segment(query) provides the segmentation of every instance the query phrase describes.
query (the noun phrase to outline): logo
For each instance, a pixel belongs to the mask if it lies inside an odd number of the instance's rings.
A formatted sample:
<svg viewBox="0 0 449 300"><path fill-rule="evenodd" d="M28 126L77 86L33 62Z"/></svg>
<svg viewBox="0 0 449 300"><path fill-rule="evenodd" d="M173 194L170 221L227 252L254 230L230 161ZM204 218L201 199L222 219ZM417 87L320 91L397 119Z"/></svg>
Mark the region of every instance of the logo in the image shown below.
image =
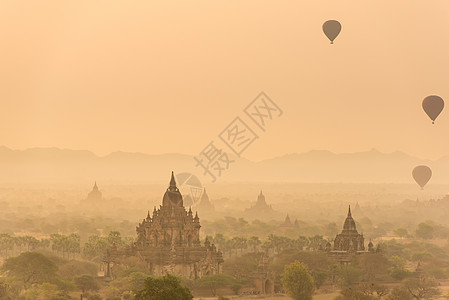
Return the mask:
<svg viewBox="0 0 449 300"><path fill-rule="evenodd" d="M187 207L193 207L199 204L203 191L203 187L201 182L198 177L191 173L185 172L175 175L178 188L183 196L184 206Z"/></svg>

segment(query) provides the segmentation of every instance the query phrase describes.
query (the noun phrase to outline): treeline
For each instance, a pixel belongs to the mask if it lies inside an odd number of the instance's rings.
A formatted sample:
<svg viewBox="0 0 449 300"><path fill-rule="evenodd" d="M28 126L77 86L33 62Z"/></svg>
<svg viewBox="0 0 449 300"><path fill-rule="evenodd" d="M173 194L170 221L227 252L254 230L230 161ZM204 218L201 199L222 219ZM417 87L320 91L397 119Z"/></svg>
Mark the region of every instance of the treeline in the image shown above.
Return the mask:
<svg viewBox="0 0 449 300"><path fill-rule="evenodd" d="M225 254L222 277L210 277L194 282L184 281L192 290L208 288L214 293L221 287L227 287L238 293L242 287L247 286L255 274L262 266L273 275L276 292L283 292L281 276L286 265L299 261L306 265L313 279L315 288L319 289L323 286L337 286L342 289L342 297L355 297L359 300L359 294L350 293L370 294L373 298L378 296L376 291L365 288L367 284L397 283L402 282L402 290L395 290L394 293L401 293L416 276L417 271L427 275L430 283L449 278L449 252L446 245L440 246L424 239L416 240L393 240L380 243L381 253L370 253L354 256L349 265L342 265L324 250L329 241L321 235L289 237L280 235L270 234L264 239L254 236L229 236L220 233L205 237ZM135 241L130 237L122 237L119 231L111 231L106 236L92 235L83 244L77 234L51 234L49 238L39 239L27 236L12 236L8 234L0 234L0 247L2 256L7 258L4 266L12 266L8 262L30 251L39 252L50 258L58 267L55 274L61 281L41 281L41 277L35 279L42 289L59 290L71 292L83 283L93 285L90 277L75 278L86 274L84 264L90 265L88 275L94 278L99 268L103 253L113 245L120 248L130 245ZM137 286L149 275L146 269L146 264L136 257L132 257L113 267L116 276L109 286L99 287L102 295L110 295L110 297L123 297L127 290L137 288L130 286L131 282ZM22 286L22 294L37 289L36 285L30 284L22 279L4 283L14 287ZM8 280L18 277L9 269L5 275ZM39 268L48 268L39 263Z"/></svg>
<svg viewBox="0 0 449 300"><path fill-rule="evenodd" d="M326 241L319 237L313 237L292 239L280 236L270 235L266 240L256 244L263 250L254 252L254 247L247 247L248 253L242 253L239 249L233 250L233 255L225 259L223 266L223 274L206 276L198 280L182 280L193 292L207 289L213 295L226 288L236 294L251 288L251 280L262 268L269 272L274 280L275 292L286 292L282 279L286 266L298 261L305 265L313 283L313 290L332 287L341 289L341 299L358 299L367 300L383 298L390 299L410 299L411 293L422 293L417 297L431 298L438 293L437 280L449 278L449 257L446 248L425 242L415 241L408 243L400 243L396 241L390 241L381 244L382 253L370 253L354 256L349 265L342 265L334 258L324 251L315 250L309 245L320 245ZM145 279L150 276L145 263L133 256L123 261L120 265L114 266L115 278L108 284L95 278L100 264L76 259L67 254L62 259L62 251L51 250L52 244L40 253L32 252L25 252L16 257L7 258L1 270L3 274L0 284L0 293L12 295L9 299L73 299L76 293L83 293L94 299L133 299L139 290L143 288ZM107 237L92 236L81 249L80 256L96 261L99 253L111 245L126 247L128 241L120 236L120 232L111 232ZM53 235L55 243L59 240L63 244L70 236ZM215 235L214 243L223 238L225 242L233 239ZM385 285L395 281L397 288L387 289ZM261 248L263 244L267 245L265 249ZM399 295L404 298L393 298ZM273 254L268 255L266 249Z"/></svg>
<svg viewBox="0 0 449 300"><path fill-rule="evenodd" d="M223 252L225 256L230 257L240 255L251 252L255 253L258 252L263 251L270 255L277 254L286 249L297 249L311 251L324 249L327 243L330 242L320 235L310 236L312 237L301 236L294 238L272 234L268 235L266 239L262 240L257 236L252 236L248 237L244 236L237 236L231 237L218 233L213 236L207 236L206 239L213 243Z"/></svg>
<svg viewBox="0 0 449 300"><path fill-rule="evenodd" d="M248 236L255 236L263 238L270 234L279 234L287 237L294 238L298 236L312 236L321 235L329 239L334 239L337 233L341 232L342 225L338 226L336 222L324 222L311 224L302 221L298 221L297 225L292 224L290 227L281 227L279 222L254 220L250 222L242 218L226 217L222 219L202 222L205 234L212 236L216 234L225 232L230 236L240 236L243 232ZM431 239L447 239L449 235L449 227L434 222L429 220L412 225L402 226L402 224L394 223L394 221L382 222L378 224L373 223L367 216L355 219L358 232L363 233L365 237L372 239L388 236L392 236L404 238ZM341 222L345 221L342 218Z"/></svg>
<svg viewBox="0 0 449 300"><path fill-rule="evenodd" d="M111 231L107 236L91 235L86 242L82 244L79 234L74 233L67 235L57 233L51 234L49 238L38 239L32 236L15 236L5 233L0 233L0 256L7 258L12 256L16 256L24 252L39 250L50 250L54 253L64 258L75 258L80 256L83 258L90 260L97 258L96 261L101 262L101 257L108 247L111 247L113 244L119 247L130 245L133 241L133 237L128 237L122 238L120 232L116 231Z"/></svg>
<svg viewBox="0 0 449 300"><path fill-rule="evenodd" d="M0 255L4 257L14 256L23 252L24 251L28 251L37 249L48 248L50 244L50 239L38 239L32 236L13 236L9 234L5 233L0 233Z"/></svg>
<svg viewBox="0 0 449 300"><path fill-rule="evenodd" d="M31 236L13 236L6 233L0 234L0 244L1 256L6 257L14 256L26 251L50 249L56 254L66 258L75 258L78 256L91 260L98 260L103 254L107 248L113 245L120 247L131 245L134 241L134 237L122 237L119 231L112 231L106 236L90 235L85 243L81 243L79 235L74 233L67 235L54 233L48 238L38 239ZM268 235L266 239L262 240L256 236L237 236L231 237L221 234L217 234L213 236L207 236L206 239L213 243L228 257L244 254L250 252L266 251L269 255L278 254L281 250L292 248L310 251L324 249L328 241L322 235L316 235L311 237L301 236L294 238L272 234Z"/></svg>

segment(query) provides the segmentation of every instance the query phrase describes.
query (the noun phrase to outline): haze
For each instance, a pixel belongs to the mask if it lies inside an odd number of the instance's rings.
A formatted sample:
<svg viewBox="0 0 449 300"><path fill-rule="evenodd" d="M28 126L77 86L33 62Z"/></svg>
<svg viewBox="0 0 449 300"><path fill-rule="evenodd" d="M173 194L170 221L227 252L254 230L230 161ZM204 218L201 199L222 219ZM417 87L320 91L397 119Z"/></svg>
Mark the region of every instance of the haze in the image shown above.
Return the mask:
<svg viewBox="0 0 449 300"><path fill-rule="evenodd" d="M252 161L316 149L324 149L339 153L365 151L374 147L384 152L402 151L423 158L436 159L447 154L449 142L445 137L449 122L445 110L433 127L421 107L421 101L426 95L435 94L449 100L447 79L449 44L449 3L445 1L382 0L371 3L366 1L199 1L194 3L175 1L74 1L1 1L0 6L0 102L0 139L2 144L17 149L54 146L73 149L88 149L102 156L117 150L155 154L177 152L197 155L260 91L264 91L284 110L284 115L273 123L243 155ZM344 25L341 33L332 47L320 29L326 19L337 19Z"/></svg>
<svg viewBox="0 0 449 300"><path fill-rule="evenodd" d="M441 109L449 100L449 0L277 1L248 0L152 1L38 1L4 0L0 2L0 214L0 299L175 300L285 299L290 300L376 300L449 299L449 108ZM272 119L262 126L246 109L262 108L249 103L258 99L274 109Z"/></svg>

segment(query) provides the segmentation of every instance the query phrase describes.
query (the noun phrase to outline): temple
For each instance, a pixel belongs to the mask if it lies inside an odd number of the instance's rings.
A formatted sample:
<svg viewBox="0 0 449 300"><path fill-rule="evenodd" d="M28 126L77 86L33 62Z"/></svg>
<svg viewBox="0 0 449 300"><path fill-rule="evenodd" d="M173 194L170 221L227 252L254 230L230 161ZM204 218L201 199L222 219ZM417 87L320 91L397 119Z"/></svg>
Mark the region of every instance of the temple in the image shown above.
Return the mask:
<svg viewBox="0 0 449 300"><path fill-rule="evenodd" d="M88 194L87 198L83 199L82 202L83 203L88 204L92 204L101 203L103 199L102 194L102 193L98 188L96 181L92 189Z"/></svg>
<svg viewBox="0 0 449 300"><path fill-rule="evenodd" d="M376 251L372 242L370 241L368 245L368 251L365 250L363 234L359 234L356 228L356 225L351 213L351 209L349 205L348 213L344 223L343 229L341 233L335 236L333 250L330 242L327 243L325 250L331 255L336 258L339 263L344 264L350 264L354 255L359 255L369 253L382 253L378 245Z"/></svg>
<svg viewBox="0 0 449 300"><path fill-rule="evenodd" d="M196 210L202 213L209 214L214 212L215 210L215 208L213 204L211 203L209 198L206 192L206 189L204 188L202 195L199 202L195 207Z"/></svg>
<svg viewBox="0 0 449 300"><path fill-rule="evenodd" d="M261 190L254 205L253 205L249 208L248 208L244 211L245 215L249 217L266 218L272 218L277 216L278 214L277 212L273 210L272 206L267 204L265 197Z"/></svg>
<svg viewBox="0 0 449 300"><path fill-rule="evenodd" d="M284 221L280 226L282 228L290 228L294 227L294 225L291 221L290 216L289 218L289 214L288 213ZM298 222L295 223L298 224Z"/></svg>
<svg viewBox="0 0 449 300"><path fill-rule="evenodd" d="M268 257L263 253L261 257L256 271L251 276L253 282L254 289L258 291L260 294L265 295L270 294L274 294L274 280L272 275L269 270Z"/></svg>
<svg viewBox="0 0 449 300"><path fill-rule="evenodd" d="M194 217L192 210L186 211L183 202L183 198L176 184L173 171L170 182L162 200L162 204L159 209L154 208L152 215L148 214L136 228L137 234L137 240L133 245L123 249L112 248L107 251L103 259L106 266L106 277L114 277L113 265L119 264L126 258L134 256L144 261L151 274L155 275L174 274L183 276L192 279L196 279L206 275L217 274L221 272L220 265L223 261L222 253L216 249L215 245L206 240L202 246L199 235L200 223L197 212Z"/></svg>
<svg viewBox="0 0 449 300"><path fill-rule="evenodd" d="M343 229L341 233L337 235L334 241L334 250L339 251L365 251L363 234L359 234L356 228L355 220L352 218L350 205L349 207L348 214L346 219L344 223Z"/></svg>

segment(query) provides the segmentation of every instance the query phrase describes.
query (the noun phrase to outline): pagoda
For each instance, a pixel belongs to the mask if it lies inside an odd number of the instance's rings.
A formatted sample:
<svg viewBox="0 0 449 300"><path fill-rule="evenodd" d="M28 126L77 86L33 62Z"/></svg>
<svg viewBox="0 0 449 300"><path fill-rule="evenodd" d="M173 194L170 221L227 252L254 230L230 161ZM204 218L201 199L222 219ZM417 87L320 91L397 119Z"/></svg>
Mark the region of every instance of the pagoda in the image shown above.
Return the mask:
<svg viewBox="0 0 449 300"><path fill-rule="evenodd" d="M148 214L136 228L137 234L137 241L132 245L123 249L112 248L108 250L103 259L107 267L105 276L114 277L113 270L113 265L121 263L125 258L134 256L145 262L150 273L154 275L174 274L183 276L192 279L196 279L206 275L217 274L221 272L220 266L223 261L222 252L217 250L215 245L206 240L202 245L199 233L201 227L198 213L193 214L191 208L187 211L183 204L183 198L176 185L175 178L172 171L170 183L162 199L162 204L159 209L154 208L152 215Z"/></svg>

